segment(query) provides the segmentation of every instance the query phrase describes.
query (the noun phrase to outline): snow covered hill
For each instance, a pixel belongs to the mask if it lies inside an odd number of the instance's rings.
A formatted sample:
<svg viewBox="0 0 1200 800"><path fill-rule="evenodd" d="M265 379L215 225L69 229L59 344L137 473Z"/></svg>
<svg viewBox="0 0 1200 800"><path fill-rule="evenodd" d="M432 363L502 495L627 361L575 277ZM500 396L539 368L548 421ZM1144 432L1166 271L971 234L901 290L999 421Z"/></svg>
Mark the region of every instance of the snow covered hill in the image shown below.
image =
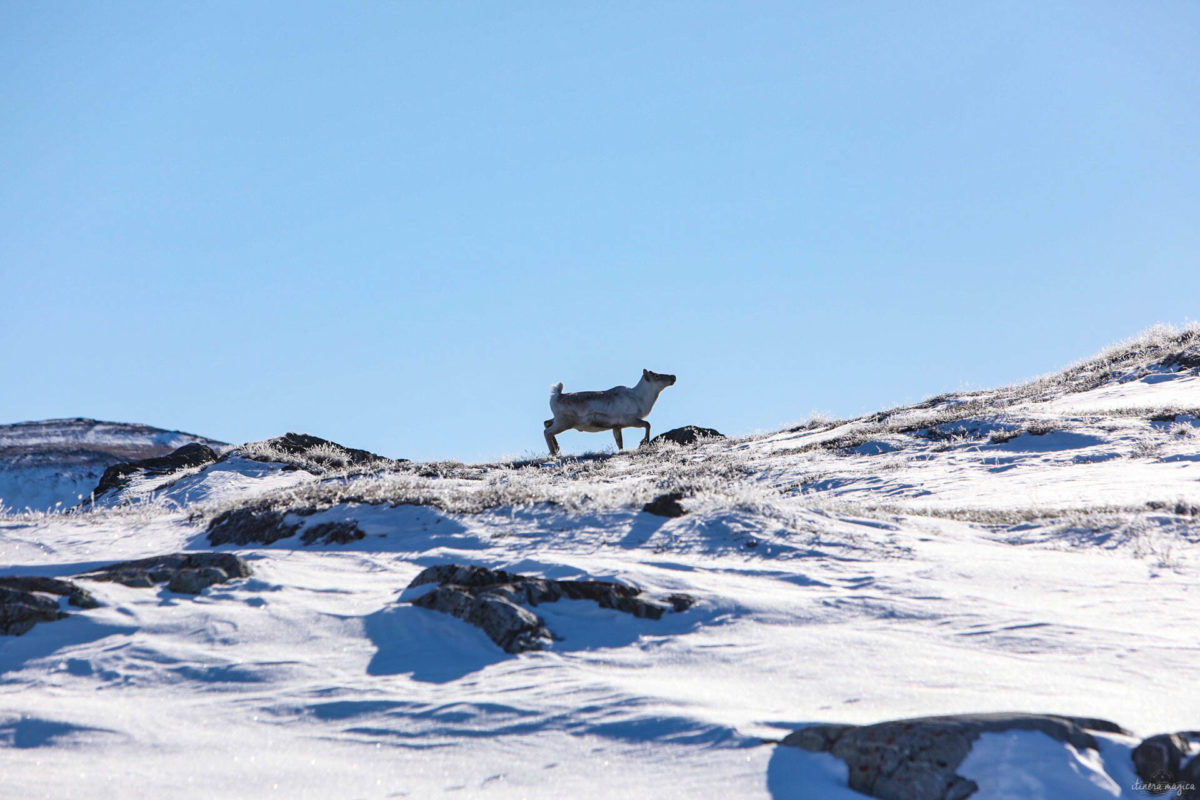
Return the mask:
<svg viewBox="0 0 1200 800"><path fill-rule="evenodd" d="M387 462L319 443L289 448L286 438L234 448L219 461L168 475L145 474L90 507L64 513L0 516L0 601L23 585L32 629L0 641L0 796L244 797L561 796L844 798L877 797L1142 798L1152 772L1164 784L1200 783L1200 735L1142 742L1150 735L1200 729L1200 595L1200 331L1159 329L1049 377L992 391L952 394L849 421L818 420L773 434L565 458L486 464ZM71 606L69 585L86 591L96 608ZM932 715L951 718L855 728Z"/></svg>
<svg viewBox="0 0 1200 800"><path fill-rule="evenodd" d="M37 511L76 505L94 489L106 468L118 463L164 455L187 443L196 442L219 448L223 443L200 436L142 425L73 418L0 425L0 508Z"/></svg>

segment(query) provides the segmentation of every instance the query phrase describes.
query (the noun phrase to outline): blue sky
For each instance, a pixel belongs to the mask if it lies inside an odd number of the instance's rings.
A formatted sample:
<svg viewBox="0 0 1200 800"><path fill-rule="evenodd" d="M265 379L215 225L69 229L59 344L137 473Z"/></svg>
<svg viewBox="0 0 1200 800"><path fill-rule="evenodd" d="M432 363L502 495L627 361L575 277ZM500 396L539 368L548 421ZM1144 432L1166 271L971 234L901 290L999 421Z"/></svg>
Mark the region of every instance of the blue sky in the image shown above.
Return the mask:
<svg viewBox="0 0 1200 800"><path fill-rule="evenodd" d="M541 451L549 385L562 379L568 391L635 383L643 367L679 375L649 418L656 432L691 422L735 434L772 429L819 411L846 417L949 390L1007 383L1058 368L1155 323L1196 319L1200 288L1200 5L1193 3L301 3L33 3L0 1L0 343L4 373L0 422L74 415L143 422L238 442L301 430L393 456L471 460ZM563 433L566 453L611 446L608 435Z"/></svg>

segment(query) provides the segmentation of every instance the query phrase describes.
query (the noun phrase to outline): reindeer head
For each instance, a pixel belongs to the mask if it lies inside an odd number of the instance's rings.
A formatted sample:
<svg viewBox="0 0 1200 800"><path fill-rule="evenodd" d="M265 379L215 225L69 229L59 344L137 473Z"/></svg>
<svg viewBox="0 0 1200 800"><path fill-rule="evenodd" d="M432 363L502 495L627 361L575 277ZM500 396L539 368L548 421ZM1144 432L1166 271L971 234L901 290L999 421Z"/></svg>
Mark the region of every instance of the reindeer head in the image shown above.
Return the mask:
<svg viewBox="0 0 1200 800"><path fill-rule="evenodd" d="M664 387L672 385L677 381L674 375L658 373L645 369L643 371L643 380L657 384Z"/></svg>

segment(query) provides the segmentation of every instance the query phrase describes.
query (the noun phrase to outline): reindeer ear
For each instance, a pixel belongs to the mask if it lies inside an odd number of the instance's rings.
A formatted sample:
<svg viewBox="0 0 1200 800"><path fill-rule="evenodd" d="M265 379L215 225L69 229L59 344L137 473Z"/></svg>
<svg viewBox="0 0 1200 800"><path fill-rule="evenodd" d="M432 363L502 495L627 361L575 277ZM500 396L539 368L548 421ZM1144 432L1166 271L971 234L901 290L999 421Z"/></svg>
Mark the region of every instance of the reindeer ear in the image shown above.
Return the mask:
<svg viewBox="0 0 1200 800"><path fill-rule="evenodd" d="M649 372L648 370L644 368L643 371L643 378L648 378L649 376Z"/></svg>

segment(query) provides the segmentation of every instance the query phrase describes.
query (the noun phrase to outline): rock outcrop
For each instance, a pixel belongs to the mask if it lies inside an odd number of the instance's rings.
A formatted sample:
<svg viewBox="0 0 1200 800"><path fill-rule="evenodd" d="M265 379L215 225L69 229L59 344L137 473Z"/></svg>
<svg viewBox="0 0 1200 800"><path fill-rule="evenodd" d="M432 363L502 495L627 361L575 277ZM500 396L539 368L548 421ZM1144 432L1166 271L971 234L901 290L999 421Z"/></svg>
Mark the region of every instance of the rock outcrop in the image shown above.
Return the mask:
<svg viewBox="0 0 1200 800"><path fill-rule="evenodd" d="M642 507L642 511L659 516L671 518L682 516L688 512L678 502L685 496L680 492L672 492L659 495Z"/></svg>
<svg viewBox="0 0 1200 800"><path fill-rule="evenodd" d="M176 593L197 594L209 586L250 575L252 571L243 559L233 554L199 552L174 554L118 563L76 576L81 579L114 582L133 587L151 587L165 582L169 590ZM22 635L39 623L58 620L69 616L61 607L56 597L65 597L70 605L81 609L98 608L98 603L90 592L72 581L39 576L0 576L0 635Z"/></svg>
<svg viewBox="0 0 1200 800"><path fill-rule="evenodd" d="M166 475L184 469L201 466L218 461L218 455L213 449L204 444L194 442L183 445L169 454L163 456L116 464L107 468L92 493L94 497L126 487L135 477L149 477Z"/></svg>
<svg viewBox="0 0 1200 800"><path fill-rule="evenodd" d="M438 584L435 588L410 601L415 605L455 616L481 629L499 646L510 653L544 649L556 638L542 619L523 606L533 606L566 598L591 600L602 606L644 618L659 619L667 611L681 612L692 606L696 600L688 595L670 595L663 604L643 599L639 589L611 582L580 580L553 580L470 566L447 564L425 568L409 585L409 590L428 584Z"/></svg>
<svg viewBox="0 0 1200 800"><path fill-rule="evenodd" d="M116 582L127 586L147 588L165 582L169 591L195 595L211 585L249 576L252 572L245 560L235 554L198 552L194 553L178 553L118 563L75 577L92 580Z"/></svg>
<svg viewBox="0 0 1200 800"><path fill-rule="evenodd" d="M0 635L20 635L26 633L38 623L58 620L67 617L67 613L60 609L59 602L54 596L66 597L71 605L81 608L95 608L98 604L88 591L69 581L53 578L33 576L0 577Z"/></svg>
<svg viewBox="0 0 1200 800"><path fill-rule="evenodd" d="M0 578L0 588L29 592L36 592L66 597L70 605L80 608L95 608L99 605L90 592L74 583L63 579L35 576L9 576Z"/></svg>
<svg viewBox="0 0 1200 800"><path fill-rule="evenodd" d="M1200 731L1189 731L1170 734L1161 734L1150 737L1140 743L1131 753L1136 773L1144 784L1145 790L1152 795L1161 795L1171 793L1180 800L1200 800L1200 754L1192 755L1193 743L1200 743Z"/></svg>
<svg viewBox="0 0 1200 800"><path fill-rule="evenodd" d="M457 617L482 630L490 639L507 652L511 653L547 649L554 637L541 618L500 593L485 591L473 592L465 587L454 585L443 585L413 600L414 605Z"/></svg>
<svg viewBox="0 0 1200 800"><path fill-rule="evenodd" d="M226 511L219 514L210 521L208 527L208 540L212 547L228 544L243 546L254 544L268 545L278 540L295 535L300 527L300 522L288 522L283 512L269 508L247 506Z"/></svg>
<svg viewBox="0 0 1200 800"><path fill-rule="evenodd" d="M29 631L39 622L53 621L64 618L68 615L60 609L57 601L42 594L4 588L0 588L0 634L9 635L21 635Z"/></svg>
<svg viewBox="0 0 1200 800"><path fill-rule="evenodd" d="M294 536L299 532L301 541L306 545L323 544L347 544L364 538L366 534L358 527L357 521L353 520L322 522L302 528L304 522L298 518L315 514L316 508L304 507L285 512L262 506L248 506L223 512L211 520L208 527L208 540L212 547L228 544L241 546L258 545L269 545L282 539Z"/></svg>
<svg viewBox="0 0 1200 800"><path fill-rule="evenodd" d="M661 441L669 441L682 446L692 445L704 439L713 438L727 438L715 429L689 425L668 431L655 437L651 440L652 444Z"/></svg>
<svg viewBox="0 0 1200 800"><path fill-rule="evenodd" d="M981 734L1019 730L1038 731L1080 749L1098 750L1099 746L1091 732L1126 733L1118 726L1106 720L1025 713L995 713L928 717L886 722L864 726L821 724L798 730L787 736L781 743L815 752L827 752L843 760L848 766L848 782L851 789L882 800L966 800L980 787L974 782L955 773Z"/></svg>
<svg viewBox="0 0 1200 800"><path fill-rule="evenodd" d="M307 526L301 534L301 540L305 545L320 544L345 544L365 538L365 534L358 526L356 520L347 520L343 521L327 522Z"/></svg>
<svg viewBox="0 0 1200 800"><path fill-rule="evenodd" d="M290 432L282 436L259 442L250 443L239 448L235 453L247 459L284 464L291 467L321 474L325 472L356 467L365 468L377 468L404 461L404 459L390 459L364 450L346 447L335 442L307 434Z"/></svg>

